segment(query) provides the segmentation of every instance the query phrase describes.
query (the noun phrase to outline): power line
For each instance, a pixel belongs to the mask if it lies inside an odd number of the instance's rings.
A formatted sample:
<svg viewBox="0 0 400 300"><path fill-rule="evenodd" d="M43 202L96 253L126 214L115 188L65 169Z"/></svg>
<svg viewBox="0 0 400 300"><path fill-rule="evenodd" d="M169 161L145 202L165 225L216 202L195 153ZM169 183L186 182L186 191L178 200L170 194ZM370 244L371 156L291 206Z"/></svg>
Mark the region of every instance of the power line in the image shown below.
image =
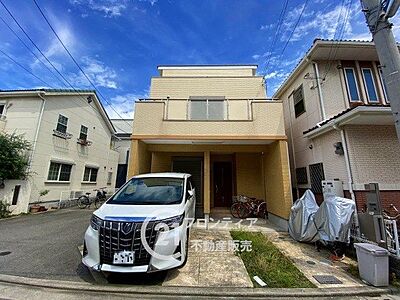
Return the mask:
<svg viewBox="0 0 400 300"><path fill-rule="evenodd" d="M286 0L282 8L280 15L279 14L278 24L277 24L273 40L269 47L267 60L264 69L264 71L265 75L268 70L269 65L272 54L272 52L275 46L277 39L277 37L284 19L284 15L285 16L288 4L288 0Z"/></svg>
<svg viewBox="0 0 400 300"><path fill-rule="evenodd" d="M0 15L1 22L2 21L8 28L18 39L25 47L38 61L44 65L49 72L51 72L52 75L64 85L65 85L63 81L44 63L29 47L22 39L7 23Z"/></svg>
<svg viewBox="0 0 400 300"><path fill-rule="evenodd" d="M2 50L0 48L0 52L9 59L19 66L31 75L43 83L47 86L51 86L48 83L37 76L18 62L13 58Z"/></svg>
<svg viewBox="0 0 400 300"><path fill-rule="evenodd" d="M290 34L289 37L284 46L282 49L279 59L280 60L283 54L291 40L296 29L300 22L305 10L309 0L305 0L303 7L293 29Z"/></svg>
<svg viewBox="0 0 400 300"><path fill-rule="evenodd" d="M7 7L2 0L0 0L0 2L4 8L8 13L20 29L29 40L32 44L52 67L61 77L72 89L79 97L85 101L87 101L87 99L69 82L65 77L54 65L46 56L36 44L29 35L20 24L9 9ZM22 67L26 70L32 75L38 78L40 77L38 77L24 67ZM21 66L17 61L16 63ZM41 80L43 83L43 79L38 79ZM75 103L79 105L78 103L74 101ZM46 85L50 86L49 84Z"/></svg>
<svg viewBox="0 0 400 300"><path fill-rule="evenodd" d="M343 21L340 27L339 34L338 38L337 39L336 46L334 41L332 44L331 49L334 48L334 53L332 58L329 57L329 64L327 69L322 79L323 81L327 78L326 77L330 71L333 64L333 62L336 57L340 42L344 35L349 17L352 3L353 0L348 0L348 1L345 5L345 12Z"/></svg>
<svg viewBox="0 0 400 300"><path fill-rule="evenodd" d="M91 85L98 93L107 103L112 110L122 119L123 119L121 115L116 111L112 105L97 88L95 85L76 60L70 52L57 33L51 24L38 4L36 0L33 0L33 1L40 12L42 16L64 49L78 68L80 71L85 77ZM131 124L127 122L126 123L132 128L132 124Z"/></svg>

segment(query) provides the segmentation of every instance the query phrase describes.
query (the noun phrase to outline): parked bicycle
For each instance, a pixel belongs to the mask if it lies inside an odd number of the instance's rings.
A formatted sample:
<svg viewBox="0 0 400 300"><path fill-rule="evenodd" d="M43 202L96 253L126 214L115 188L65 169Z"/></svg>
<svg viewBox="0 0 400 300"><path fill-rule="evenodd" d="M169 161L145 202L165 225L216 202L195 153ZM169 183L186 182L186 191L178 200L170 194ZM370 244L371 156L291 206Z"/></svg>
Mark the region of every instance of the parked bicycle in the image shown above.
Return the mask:
<svg viewBox="0 0 400 300"><path fill-rule="evenodd" d="M262 199L258 199L241 195L234 197L232 206L231 207L231 213L233 217L238 218L244 219L253 216L261 218L265 218L267 211L266 206L266 202Z"/></svg>
<svg viewBox="0 0 400 300"><path fill-rule="evenodd" d="M92 194L88 192L78 198L78 207L82 209L85 208L90 207L93 202L95 207L95 208L99 208L107 199L106 194L105 187L97 189L94 189L95 193L96 191L96 195L94 198L89 196Z"/></svg>

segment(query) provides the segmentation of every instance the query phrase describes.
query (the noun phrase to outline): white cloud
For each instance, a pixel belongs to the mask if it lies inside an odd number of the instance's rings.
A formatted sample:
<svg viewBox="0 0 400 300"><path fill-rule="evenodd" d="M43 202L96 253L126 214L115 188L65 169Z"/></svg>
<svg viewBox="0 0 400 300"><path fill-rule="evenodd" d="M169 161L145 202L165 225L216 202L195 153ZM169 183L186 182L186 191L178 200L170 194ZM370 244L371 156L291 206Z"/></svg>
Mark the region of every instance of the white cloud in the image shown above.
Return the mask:
<svg viewBox="0 0 400 300"><path fill-rule="evenodd" d="M105 17L111 17L120 16L122 13L127 7L128 1L126 0L70 0L70 4L76 5L85 6L92 10L97 11L103 13Z"/></svg>
<svg viewBox="0 0 400 300"><path fill-rule="evenodd" d="M272 24L265 24L267 25L262 25L260 26L260 30L268 30L274 27L276 25Z"/></svg>
<svg viewBox="0 0 400 300"><path fill-rule="evenodd" d="M117 89L118 87L116 80L117 74L115 70L107 66L99 60L92 58L86 56L81 59L82 63L81 65L83 70L93 83L97 87L103 87L111 89ZM73 85L88 87L92 86L81 72L77 74L70 74L69 79Z"/></svg>
<svg viewBox="0 0 400 300"><path fill-rule="evenodd" d="M262 56L258 54L254 54L253 56L252 54L252 58L255 60L257 60Z"/></svg>
<svg viewBox="0 0 400 300"><path fill-rule="evenodd" d="M106 105L105 108L111 119L112 118L134 118L134 104L136 100L148 97L148 91L144 91L142 94L138 93L129 93L116 96L110 99L111 100L112 108L110 105Z"/></svg>

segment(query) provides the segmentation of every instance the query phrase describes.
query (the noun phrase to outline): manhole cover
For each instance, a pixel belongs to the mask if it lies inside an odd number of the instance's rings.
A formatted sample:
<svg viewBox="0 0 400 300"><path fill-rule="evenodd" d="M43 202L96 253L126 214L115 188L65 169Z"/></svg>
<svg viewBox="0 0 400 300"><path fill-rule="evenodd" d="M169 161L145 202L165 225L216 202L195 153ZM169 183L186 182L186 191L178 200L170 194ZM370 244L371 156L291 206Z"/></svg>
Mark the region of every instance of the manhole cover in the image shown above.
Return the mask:
<svg viewBox="0 0 400 300"><path fill-rule="evenodd" d="M311 265L315 265L316 263L314 261L308 260L307 263Z"/></svg>
<svg viewBox="0 0 400 300"><path fill-rule="evenodd" d="M314 278L321 284L343 284L343 282L338 279L334 276L330 275L313 275Z"/></svg>
<svg viewBox="0 0 400 300"><path fill-rule="evenodd" d="M0 252L0 256L5 256L11 254L11 251L2 251L4 252Z"/></svg>

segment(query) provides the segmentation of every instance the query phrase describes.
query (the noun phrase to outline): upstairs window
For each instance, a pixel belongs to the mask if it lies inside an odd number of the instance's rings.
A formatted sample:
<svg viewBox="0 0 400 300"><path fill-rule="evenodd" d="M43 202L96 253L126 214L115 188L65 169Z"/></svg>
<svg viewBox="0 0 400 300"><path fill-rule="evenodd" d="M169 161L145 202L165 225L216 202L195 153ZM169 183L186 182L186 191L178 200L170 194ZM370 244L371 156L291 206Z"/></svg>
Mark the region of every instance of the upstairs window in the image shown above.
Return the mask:
<svg viewBox="0 0 400 300"><path fill-rule="evenodd" d="M372 69L368 68L362 68L362 71L364 83L365 88L367 93L368 101L374 103L379 103L379 101L377 95L375 84L373 76Z"/></svg>
<svg viewBox="0 0 400 300"><path fill-rule="evenodd" d="M97 180L98 168L86 167L85 167L83 179L83 182L91 182L95 183Z"/></svg>
<svg viewBox="0 0 400 300"><path fill-rule="evenodd" d="M224 120L226 115L225 106L225 102L223 98L212 98L201 97L197 98L190 98L190 120Z"/></svg>
<svg viewBox="0 0 400 300"><path fill-rule="evenodd" d="M358 85L357 82L354 68L344 68L345 77L346 81L347 90L349 99L351 102L356 102L360 101Z"/></svg>
<svg viewBox="0 0 400 300"><path fill-rule="evenodd" d="M85 141L87 140L88 128L86 126L82 125L81 126L80 132L79 139Z"/></svg>
<svg viewBox="0 0 400 300"><path fill-rule="evenodd" d="M58 121L56 129L59 132L63 133L67 133L67 130L68 118L60 114L59 113Z"/></svg>
<svg viewBox="0 0 400 300"><path fill-rule="evenodd" d="M72 165L68 164L59 163L55 162L51 162L50 165L47 180L52 181L69 182L72 168Z"/></svg>
<svg viewBox="0 0 400 300"><path fill-rule="evenodd" d="M4 115L5 111L5 104L4 103L0 103L0 117Z"/></svg>
<svg viewBox="0 0 400 300"><path fill-rule="evenodd" d="M302 84L300 87L296 89L293 93L294 106L295 116L296 118L305 112L304 95L303 88Z"/></svg>

